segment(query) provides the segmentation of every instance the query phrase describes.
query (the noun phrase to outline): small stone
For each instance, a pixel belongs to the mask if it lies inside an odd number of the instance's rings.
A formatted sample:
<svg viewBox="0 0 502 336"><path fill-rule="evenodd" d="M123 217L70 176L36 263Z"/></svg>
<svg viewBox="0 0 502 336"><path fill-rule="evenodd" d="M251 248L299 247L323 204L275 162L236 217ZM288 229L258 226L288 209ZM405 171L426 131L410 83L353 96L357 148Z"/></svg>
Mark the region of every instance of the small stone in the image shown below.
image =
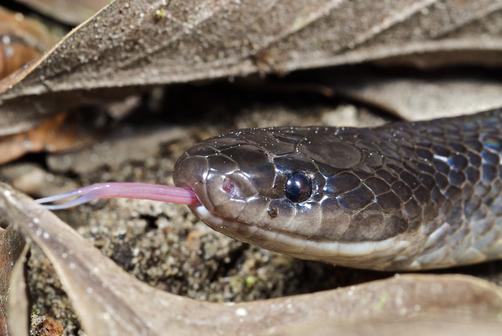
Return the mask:
<svg viewBox="0 0 502 336"><path fill-rule="evenodd" d="M237 308L235 311L236 316L243 317L247 316L248 313L246 309L244 308Z"/></svg>

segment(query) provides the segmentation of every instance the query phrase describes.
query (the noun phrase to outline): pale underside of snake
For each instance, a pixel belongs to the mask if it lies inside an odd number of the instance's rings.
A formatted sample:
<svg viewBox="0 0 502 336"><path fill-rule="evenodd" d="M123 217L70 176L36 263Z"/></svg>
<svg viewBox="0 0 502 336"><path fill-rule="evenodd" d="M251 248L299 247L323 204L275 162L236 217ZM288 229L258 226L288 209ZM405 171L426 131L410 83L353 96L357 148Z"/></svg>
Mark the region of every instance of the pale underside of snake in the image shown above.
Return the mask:
<svg viewBox="0 0 502 336"><path fill-rule="evenodd" d="M110 183L98 184L38 201L51 209L63 209L100 198L122 197L151 199L189 205L195 214L212 228L236 239L303 259L317 260L350 267L385 270L419 270L471 264L502 257L502 110L493 110L469 116L440 119L422 122L398 122L374 128L292 127L235 130L205 141L189 149L177 161L174 173L176 187L137 183ZM72 197L77 197L63 204L51 204Z"/></svg>

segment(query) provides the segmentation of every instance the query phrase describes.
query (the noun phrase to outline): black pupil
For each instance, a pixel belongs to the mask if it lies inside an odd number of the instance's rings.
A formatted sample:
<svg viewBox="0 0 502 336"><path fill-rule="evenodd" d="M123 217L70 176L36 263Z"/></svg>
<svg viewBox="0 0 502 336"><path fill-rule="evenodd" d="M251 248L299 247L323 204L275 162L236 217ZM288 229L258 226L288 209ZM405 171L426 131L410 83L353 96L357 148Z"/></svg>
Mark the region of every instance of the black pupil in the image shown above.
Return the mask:
<svg viewBox="0 0 502 336"><path fill-rule="evenodd" d="M301 173L293 173L289 178L286 184L285 189L285 193L287 198L293 202L302 202L306 200L310 197L312 190L311 182L308 177Z"/></svg>

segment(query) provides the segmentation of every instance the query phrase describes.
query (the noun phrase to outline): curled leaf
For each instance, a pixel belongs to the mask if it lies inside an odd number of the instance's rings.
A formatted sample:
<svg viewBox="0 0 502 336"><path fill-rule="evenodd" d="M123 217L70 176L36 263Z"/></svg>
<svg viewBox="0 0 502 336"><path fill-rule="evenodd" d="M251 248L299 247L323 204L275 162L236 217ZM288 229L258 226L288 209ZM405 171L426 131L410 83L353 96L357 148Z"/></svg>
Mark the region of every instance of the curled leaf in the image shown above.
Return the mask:
<svg viewBox="0 0 502 336"><path fill-rule="evenodd" d="M328 336L336 335L351 336L376 336L399 335L404 334L408 336L427 336L439 334L443 336L470 336L480 334L484 336L496 336L500 334L500 324L495 322L482 320L466 322L456 320L434 321L420 318L412 319L405 322L399 321L373 321L363 324L355 325L352 323L345 323L334 324L329 321L320 320L309 324L301 324L297 325L294 323L262 334L260 335L289 336L300 336L305 335Z"/></svg>
<svg viewBox="0 0 502 336"><path fill-rule="evenodd" d="M253 73L282 73L296 70L375 61L398 64L408 61L422 65L465 64L497 65L502 61L502 27L497 15L502 9L502 1L477 1L403 0L388 2L375 1L371 2L317 0L313 1L275 1L255 0L246 2L229 0L191 1L116 0L70 34L38 63L29 68L17 78L20 82L0 83L0 113L22 114L36 104L36 116L53 113L62 101L70 108L95 95L93 90L176 83L246 75ZM8 130L0 124L0 134L7 134Z"/></svg>
<svg viewBox="0 0 502 336"><path fill-rule="evenodd" d="M409 275L347 288L311 294L268 300L234 304L221 304L200 302L170 294L146 285L125 272L79 236L76 232L54 215L27 198L2 184L0 195L0 206L5 209L7 219L16 224L26 237L39 246L52 263L80 318L86 333L93 335L129 334L134 335L200 335L242 335L255 334L272 335L310 328L322 330L327 326L333 331L343 328L364 332L370 326L381 321L393 321L403 326L416 319L430 324L443 325L447 321L479 325L478 321L485 321L490 326L502 327L498 319L502 310L502 293L499 288L484 281L464 276Z"/></svg>
<svg viewBox="0 0 502 336"><path fill-rule="evenodd" d="M23 249L25 245L23 236L19 232L14 229L13 225L9 225L5 228L0 228L0 335L7 335L7 314L6 316L8 298L10 290L9 286L15 263L19 259L22 254ZM0 219L5 220L4 213L0 211ZM27 317L25 314L24 318L27 322ZM8 225L4 221L2 225Z"/></svg>
<svg viewBox="0 0 502 336"><path fill-rule="evenodd" d="M56 34L50 31L37 21L25 17L21 14L12 12L0 7L0 87L8 87L14 84L23 76L23 72L22 68L33 62L37 59L47 50L58 41L60 37ZM10 134L14 134L21 131L25 131L41 120L40 116L37 112L36 104L31 104L21 111L2 111L0 119L0 135Z"/></svg>
<svg viewBox="0 0 502 336"><path fill-rule="evenodd" d="M43 26L38 22L32 19L25 18L22 14L9 11L0 6L0 79L9 75L24 65L37 58L46 50L56 42L55 37Z"/></svg>
<svg viewBox="0 0 502 336"><path fill-rule="evenodd" d="M16 336L26 336L30 335L29 328L30 313L29 304L25 274L25 262L29 247L27 244L25 248L21 253L12 271L10 282L5 283L9 285L9 292L7 304L7 309L8 313L7 317L8 325L8 330L5 330L7 336L10 330L10 334Z"/></svg>
<svg viewBox="0 0 502 336"><path fill-rule="evenodd" d="M502 83L497 74L493 76L482 76L466 70L446 73L442 72L431 72L418 76L414 74L396 74L380 71L373 71L365 69L325 72L316 82L325 85L317 89L329 95L336 94L345 96L357 101L362 101L379 107L405 120L414 121L471 114L486 110L502 107Z"/></svg>

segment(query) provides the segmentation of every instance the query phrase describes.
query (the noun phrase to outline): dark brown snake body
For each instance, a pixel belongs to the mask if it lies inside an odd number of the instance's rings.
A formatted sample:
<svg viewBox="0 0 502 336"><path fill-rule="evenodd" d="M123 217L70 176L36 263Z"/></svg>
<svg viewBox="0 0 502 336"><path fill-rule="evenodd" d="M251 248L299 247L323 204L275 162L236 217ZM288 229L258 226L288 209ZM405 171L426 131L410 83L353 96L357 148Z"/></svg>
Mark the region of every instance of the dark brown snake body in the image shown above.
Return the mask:
<svg viewBox="0 0 502 336"><path fill-rule="evenodd" d="M175 183L179 186L188 186L194 190L202 204L191 207L195 213L211 227L237 239L300 258L318 260L352 267L389 270L412 270L448 267L473 263L502 257L502 109L469 116L410 123L401 122L373 128L291 127L237 130L203 142L190 149L178 160L175 170Z"/></svg>

